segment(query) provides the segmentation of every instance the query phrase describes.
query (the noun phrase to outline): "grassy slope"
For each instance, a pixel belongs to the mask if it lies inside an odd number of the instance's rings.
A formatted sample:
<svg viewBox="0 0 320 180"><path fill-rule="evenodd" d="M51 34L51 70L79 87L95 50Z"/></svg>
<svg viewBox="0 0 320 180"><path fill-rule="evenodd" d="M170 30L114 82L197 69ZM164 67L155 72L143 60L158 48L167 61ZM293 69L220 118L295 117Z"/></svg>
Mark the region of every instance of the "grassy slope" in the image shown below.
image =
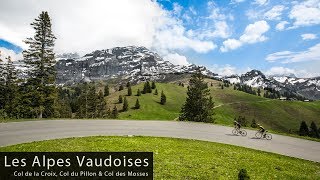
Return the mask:
<svg viewBox="0 0 320 180"><path fill-rule="evenodd" d="M136 96L137 91L139 88L142 92L143 87L143 83L132 87L133 96L127 96L127 89L113 93L107 98L109 103L108 103L111 108L115 105L117 105L118 110L122 110L122 104L117 104L119 95L126 96L129 104L129 111L120 113L119 119L128 119L151 120L172 120L179 116L179 112L182 105L185 100L186 94L186 88L171 84L159 83L156 84L158 91L158 95L154 95L153 93L142 94L141 96ZM160 102L160 96L162 89L167 97L167 101L166 105L162 105L158 102ZM137 98L139 100L141 107L139 110L133 109Z"/></svg>
<svg viewBox="0 0 320 180"><path fill-rule="evenodd" d="M257 122L269 129L281 132L288 132L290 128L295 131L299 128L301 120L305 120L309 124L314 120L319 126L320 122L320 101L312 102L284 101L274 100L252 95L239 91L233 90L233 87L226 88L222 89L218 87L218 81L208 80L207 81L213 82L214 86L210 87L212 96L214 97L215 104L216 122L220 124L230 125L233 121L234 117L241 115L246 117L250 125L252 118L255 118ZM171 83L156 83L159 95L149 94L143 94L140 97L134 96L127 97L130 107L133 107L137 98L139 98L141 109L137 110L131 109L129 111L120 113L120 119L136 119L145 120L149 119L160 120L172 120L178 117L181 107L185 100L187 88ZM117 104L119 94L126 95L127 93L127 88L122 91L113 93L107 98L112 108L115 103L120 111L122 108L122 104ZM163 89L167 97L167 104L163 106L159 104L161 90ZM133 91L133 95L135 95L138 88L142 90L143 85L140 84L132 87Z"/></svg>
<svg viewBox="0 0 320 180"><path fill-rule="evenodd" d="M286 101L274 100L252 95L242 92L233 90L233 87L222 89L215 87L212 88L212 94L215 99L218 103L216 104L223 103L220 107L215 108L217 116L217 123L228 124L232 123L234 117L240 115L245 116L250 125L252 119L255 118L257 122L261 124L267 128L283 132L288 132L290 128L295 131L299 128L301 121L304 120L309 124L314 120L319 126L320 122L320 101L312 102L290 101Z"/></svg>
<svg viewBox="0 0 320 180"><path fill-rule="evenodd" d="M252 179L320 179L320 164L298 159L275 154L234 146L202 141L168 138L140 137L102 137L95 137L73 138L45 141L23 144L0 148L0 152L13 151L27 151L31 152L42 151L46 151L50 152L57 151L70 151L80 152L84 151L89 152L100 151L145 151L154 152L154 167L155 179L236 179L240 168L245 168Z"/></svg>

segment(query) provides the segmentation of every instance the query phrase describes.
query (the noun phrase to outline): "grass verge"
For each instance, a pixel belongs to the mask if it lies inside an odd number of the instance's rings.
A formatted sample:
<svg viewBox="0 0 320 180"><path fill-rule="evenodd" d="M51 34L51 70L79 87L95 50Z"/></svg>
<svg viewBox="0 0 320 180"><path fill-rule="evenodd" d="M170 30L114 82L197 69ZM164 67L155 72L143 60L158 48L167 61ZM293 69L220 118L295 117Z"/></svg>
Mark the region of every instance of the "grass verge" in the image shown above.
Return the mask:
<svg viewBox="0 0 320 180"><path fill-rule="evenodd" d="M98 136L96 137L70 138L36 142L16 145L5 147L0 147L1 152L15 151L40 152L59 152L63 151L68 152L73 151L78 152L87 151L85 152L120 151L145 151L154 152L154 171L155 179L237 179L237 174L241 168L245 168L252 179L320 179L320 164L308 161L271 153L235 146L203 141L169 138L147 137L114 137Z"/></svg>

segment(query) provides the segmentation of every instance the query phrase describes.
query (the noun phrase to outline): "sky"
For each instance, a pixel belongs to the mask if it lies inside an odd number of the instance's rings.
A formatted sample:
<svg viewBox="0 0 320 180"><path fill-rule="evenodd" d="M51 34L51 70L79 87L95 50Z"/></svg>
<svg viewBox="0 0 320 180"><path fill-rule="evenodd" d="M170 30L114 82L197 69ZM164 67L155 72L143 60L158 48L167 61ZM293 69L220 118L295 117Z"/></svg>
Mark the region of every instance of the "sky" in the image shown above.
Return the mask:
<svg viewBox="0 0 320 180"><path fill-rule="evenodd" d="M320 0L301 0L297 1L285 0L76 0L2 0L0 8L0 49L3 56L11 55L15 61L22 58L21 51L29 47L22 42L28 37L32 37L34 33L30 24L42 11L48 11L52 20L53 32L57 38L55 46L56 53L78 52L81 56L96 50L128 45L144 46L160 54L164 59L176 64L186 65L192 63L205 66L214 72L222 75L241 74L253 69L258 69L268 75L285 75L294 74L298 77L311 77L320 76Z"/></svg>

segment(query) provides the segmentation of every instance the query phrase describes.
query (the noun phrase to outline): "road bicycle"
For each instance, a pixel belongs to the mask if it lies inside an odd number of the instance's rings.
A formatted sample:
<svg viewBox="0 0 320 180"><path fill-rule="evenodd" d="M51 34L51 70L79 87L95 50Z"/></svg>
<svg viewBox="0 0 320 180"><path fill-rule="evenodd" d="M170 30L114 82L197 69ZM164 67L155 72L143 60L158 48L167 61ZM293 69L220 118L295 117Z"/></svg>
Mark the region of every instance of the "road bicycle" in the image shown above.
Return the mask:
<svg viewBox="0 0 320 180"><path fill-rule="evenodd" d="M260 138L258 139L264 138L268 140L271 140L272 139L272 135L269 133L268 133L267 129L264 134L264 136L262 131L259 131L255 134L256 138Z"/></svg>
<svg viewBox="0 0 320 180"><path fill-rule="evenodd" d="M233 134L236 135L240 134L242 136L246 136L247 134L247 132L246 131L242 129L234 128L232 131Z"/></svg>

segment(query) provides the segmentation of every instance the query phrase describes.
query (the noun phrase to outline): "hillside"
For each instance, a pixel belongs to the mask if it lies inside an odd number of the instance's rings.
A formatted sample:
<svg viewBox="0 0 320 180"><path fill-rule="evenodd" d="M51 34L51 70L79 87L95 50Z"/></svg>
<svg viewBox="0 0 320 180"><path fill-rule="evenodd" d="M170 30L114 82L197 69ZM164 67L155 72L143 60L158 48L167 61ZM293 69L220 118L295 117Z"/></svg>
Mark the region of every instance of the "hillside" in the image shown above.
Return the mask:
<svg viewBox="0 0 320 180"><path fill-rule="evenodd" d="M234 117L245 116L249 125L254 117L258 124L259 123L268 129L270 129L282 132L297 131L302 120L304 120L309 124L313 121L320 125L320 102L282 101L274 99L269 99L234 90L232 86L228 88L221 89L218 85L220 82L215 80L207 79L208 82L213 83L213 87L209 86L210 90L215 102L215 123L228 125L232 125ZM139 97L135 96L138 88L142 90L144 84L139 84L132 87L133 92L133 96L127 96L130 109L126 112L121 112L119 116L120 119L160 120L173 120L177 118L182 105L185 100L187 87L178 86L178 82L164 83L156 83L159 94L158 95L150 94L143 94ZM120 111L122 108L122 104L118 104L118 98L120 94L124 96L127 94L127 89L126 89L112 93L107 99L111 108L116 104ZM163 89L167 97L167 104L163 105L159 104L160 98L160 94ZM139 110L131 109L134 105L137 98L139 98L141 107ZM187 83L187 79L183 80L178 81Z"/></svg>

